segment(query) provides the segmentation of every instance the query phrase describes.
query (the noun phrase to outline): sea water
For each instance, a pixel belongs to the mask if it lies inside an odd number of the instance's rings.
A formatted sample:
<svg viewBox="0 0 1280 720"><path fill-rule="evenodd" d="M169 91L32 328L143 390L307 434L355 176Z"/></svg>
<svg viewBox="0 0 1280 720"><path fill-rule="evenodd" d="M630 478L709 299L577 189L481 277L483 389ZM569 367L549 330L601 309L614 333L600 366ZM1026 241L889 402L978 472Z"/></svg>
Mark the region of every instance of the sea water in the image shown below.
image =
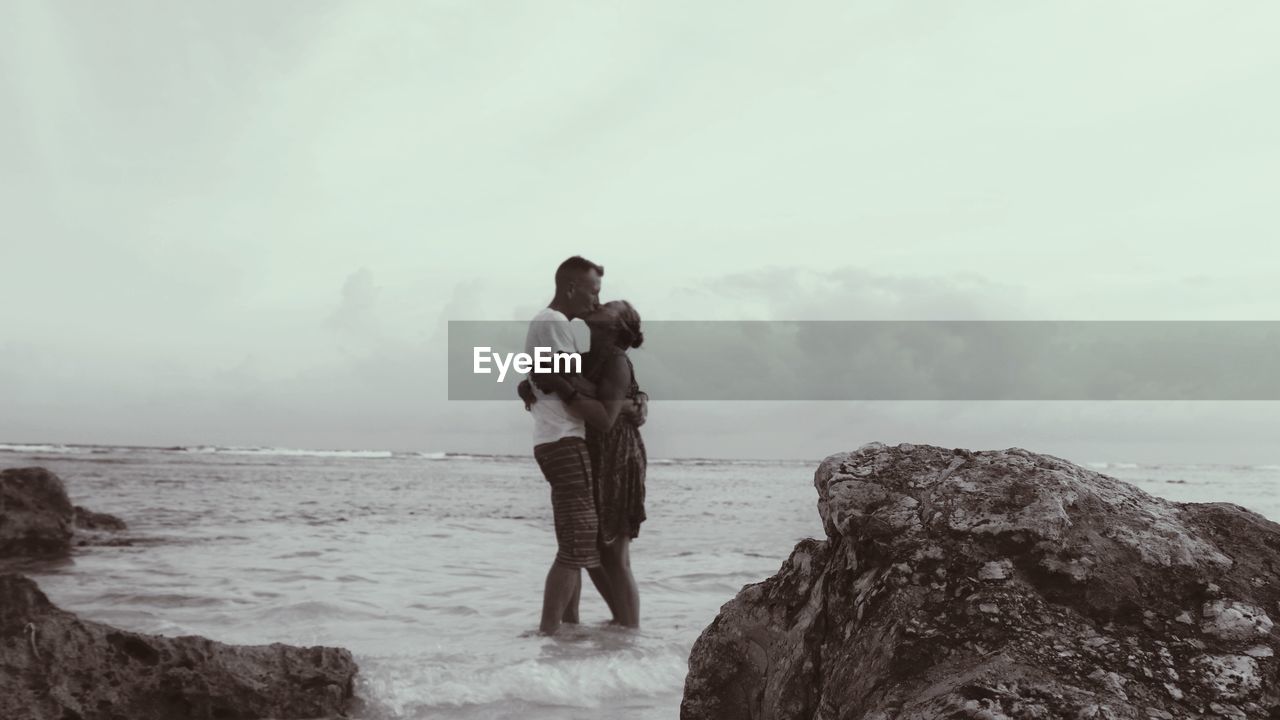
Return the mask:
<svg viewBox="0 0 1280 720"><path fill-rule="evenodd" d="M0 445L0 467L41 465L61 475L74 502L127 519L132 546L78 548L70 560L24 566L55 603L84 617L136 631L171 635L196 634L238 644L334 645L351 649L358 663L359 718L609 718L654 720L676 718L689 650L699 633L743 586L772 576L800 538L823 536L811 479L818 460L773 462L705 460L653 461L648 475L648 518L631 550L640 591L643 628L636 632L610 628L607 609L584 577L580 624L551 639L536 635L543 581L555 548L547 486L531 458L367 451L308 451L259 448L142 448ZM1279 467L1098 464L1094 467L1173 501L1230 501L1280 519Z"/></svg>

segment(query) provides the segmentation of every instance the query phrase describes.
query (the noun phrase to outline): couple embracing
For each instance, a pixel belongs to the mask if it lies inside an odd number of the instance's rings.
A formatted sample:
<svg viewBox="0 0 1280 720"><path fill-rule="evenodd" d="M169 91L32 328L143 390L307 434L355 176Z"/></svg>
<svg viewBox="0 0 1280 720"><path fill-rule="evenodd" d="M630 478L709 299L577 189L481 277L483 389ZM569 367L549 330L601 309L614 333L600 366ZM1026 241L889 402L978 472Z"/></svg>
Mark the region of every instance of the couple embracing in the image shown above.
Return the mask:
<svg viewBox="0 0 1280 720"><path fill-rule="evenodd" d="M643 343L639 313L626 301L598 302L604 268L576 255L562 262L555 273L555 298L531 320L525 351L549 347L553 353L582 353L581 375L531 374L520 386L520 395L534 419L534 456L551 490L557 553L546 579L540 627L542 634L554 634L562 623L577 623L583 568L613 614L612 623L633 628L639 625L639 593L630 566L629 547L644 519L646 452L639 430L647 413L647 396L639 390L627 352ZM582 318L590 330L589 349L580 347L569 321Z"/></svg>

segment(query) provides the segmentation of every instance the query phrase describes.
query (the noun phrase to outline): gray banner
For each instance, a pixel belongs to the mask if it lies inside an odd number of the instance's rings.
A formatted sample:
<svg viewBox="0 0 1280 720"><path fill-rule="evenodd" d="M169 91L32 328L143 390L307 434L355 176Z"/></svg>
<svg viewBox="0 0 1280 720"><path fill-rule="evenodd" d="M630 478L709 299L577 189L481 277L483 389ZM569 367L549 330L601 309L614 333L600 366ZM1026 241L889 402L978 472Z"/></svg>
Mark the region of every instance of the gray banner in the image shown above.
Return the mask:
<svg viewBox="0 0 1280 720"><path fill-rule="evenodd" d="M645 346L630 352L640 385L655 400L1095 400L1280 400L1280 322L1264 321L656 321L644 323ZM487 375L474 372L475 347L487 347L498 353L524 353L525 321L453 321L449 322L448 379L450 400L515 400L515 386L524 376L511 369L500 383L496 369Z"/></svg>

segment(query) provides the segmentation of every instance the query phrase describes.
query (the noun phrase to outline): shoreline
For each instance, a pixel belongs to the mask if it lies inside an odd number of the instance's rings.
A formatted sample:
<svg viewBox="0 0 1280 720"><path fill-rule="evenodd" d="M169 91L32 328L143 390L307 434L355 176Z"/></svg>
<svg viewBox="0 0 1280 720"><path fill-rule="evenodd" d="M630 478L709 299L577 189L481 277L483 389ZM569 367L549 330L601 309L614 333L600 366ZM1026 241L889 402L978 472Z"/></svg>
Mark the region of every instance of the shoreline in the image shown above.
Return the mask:
<svg viewBox="0 0 1280 720"><path fill-rule="evenodd" d="M7 671L0 678L0 713L7 717L56 720L126 717L137 719L255 717L312 718L344 713L352 706L357 668L349 651L339 648L225 644L197 636L171 637L133 632L83 619L52 604L33 579L7 569L0 573L0 663ZM9 565L71 560L76 549L92 546L130 546L125 520L71 504L60 478L42 467L0 469L0 559Z"/></svg>
<svg viewBox="0 0 1280 720"><path fill-rule="evenodd" d="M75 501L130 517L132 545L99 545L45 578L59 603L90 617L149 633L193 633L249 645L264 639L348 647L361 665L356 697L407 709L403 717L470 718L479 713L506 718L543 707L589 716L588 707L627 707L627 720L668 718L684 675L685 659L697 636L744 584L761 582L777 572L798 537L823 535L814 507L813 464L664 464L650 468L655 507L636 545L635 560L645 602L644 636L627 648L591 641L563 645L516 637L536 625L537 567L553 546L541 477L525 463L472 461L391 463L305 458L242 461L214 456L190 456L178 463L162 454L137 453L128 463L99 464L90 456L63 456L50 466L72 481ZM1148 490L1181 498L1251 500L1270 474L1165 473L1142 485ZM584 621L605 613L584 597Z"/></svg>

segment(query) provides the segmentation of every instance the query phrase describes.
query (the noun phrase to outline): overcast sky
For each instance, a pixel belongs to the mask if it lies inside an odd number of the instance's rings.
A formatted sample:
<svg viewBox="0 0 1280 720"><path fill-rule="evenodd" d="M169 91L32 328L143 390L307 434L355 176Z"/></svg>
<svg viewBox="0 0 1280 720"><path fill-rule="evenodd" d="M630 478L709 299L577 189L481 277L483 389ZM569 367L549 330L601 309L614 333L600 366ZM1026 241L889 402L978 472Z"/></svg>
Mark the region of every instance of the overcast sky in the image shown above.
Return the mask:
<svg viewBox="0 0 1280 720"><path fill-rule="evenodd" d="M518 405L447 402L443 344L447 319L526 319L549 298L554 265L577 252L606 265L605 298L628 297L648 319L1280 319L1280 258L1275 193L1280 184L1279 4L1101 3L659 2L218 2L10 0L0 10L0 441L272 445L302 447L527 452L530 422ZM1022 445L1080 460L1280 462L1273 438L1280 416L1275 404L655 404L646 432L651 455L817 457L874 439L990 447Z"/></svg>

